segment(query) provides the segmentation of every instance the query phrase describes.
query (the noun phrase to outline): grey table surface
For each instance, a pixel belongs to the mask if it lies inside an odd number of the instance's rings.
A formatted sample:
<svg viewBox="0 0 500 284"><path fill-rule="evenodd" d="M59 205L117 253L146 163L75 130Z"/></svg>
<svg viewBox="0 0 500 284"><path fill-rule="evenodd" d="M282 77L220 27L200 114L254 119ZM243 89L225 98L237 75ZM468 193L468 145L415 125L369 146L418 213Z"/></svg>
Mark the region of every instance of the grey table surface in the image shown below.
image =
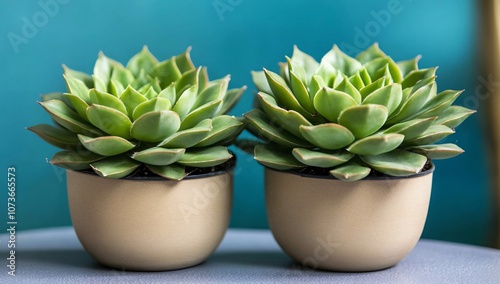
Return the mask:
<svg viewBox="0 0 500 284"><path fill-rule="evenodd" d="M7 247L8 234L0 234L0 252L3 265L0 266L0 283L186 283L482 283L500 283L500 250L453 243L427 240L421 240L412 252L396 266L382 271L359 273L347 273L316 271L301 268L282 252L269 231L263 230L229 229L217 251L207 261L197 266L180 270L161 272L132 272L115 270L100 265L87 254L79 243L72 227L34 230L18 232L16 236L16 277L10 276L6 266L8 254Z"/></svg>

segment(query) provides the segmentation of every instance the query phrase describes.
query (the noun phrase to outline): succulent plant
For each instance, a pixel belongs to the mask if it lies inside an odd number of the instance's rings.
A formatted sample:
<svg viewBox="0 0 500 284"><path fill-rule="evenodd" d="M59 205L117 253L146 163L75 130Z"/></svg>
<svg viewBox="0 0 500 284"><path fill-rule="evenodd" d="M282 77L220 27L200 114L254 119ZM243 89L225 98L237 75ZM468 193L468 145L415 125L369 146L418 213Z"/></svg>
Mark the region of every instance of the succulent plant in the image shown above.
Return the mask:
<svg viewBox="0 0 500 284"><path fill-rule="evenodd" d="M190 48L181 54L160 62L144 47L140 52L133 56L125 67L120 63L107 57L101 51L95 64L92 76L63 66L68 93L52 93L43 95L40 104L51 116L56 125L41 124L28 128L49 143L63 149L52 157L51 163L64 168L75 170L91 169L100 176L111 178L121 178L145 169L142 165L154 173L168 179L180 180L190 173L187 169L208 168L223 164L233 156L225 146L231 144L244 127L242 120L225 114L239 99L246 87L228 90L229 76L209 82L206 67L194 67L190 57Z"/></svg>
<svg viewBox="0 0 500 284"><path fill-rule="evenodd" d="M352 58L335 46L318 63L314 58L295 47L291 58L286 57L286 63L280 63L280 74L267 70L252 72L253 80L258 90L258 106L244 115L248 121L247 129L264 141L253 144L243 140L238 142L240 147L253 150L254 158L263 165L280 170L297 170L303 172L307 169L328 174L342 180L352 181L362 179L372 173L380 173L391 176L408 176L421 172L428 160L450 158L464 151L452 143L432 144L453 133L455 128L475 111L452 104L463 91L447 90L437 93L436 68L418 69L419 56L407 61L395 62L375 44Z"/></svg>

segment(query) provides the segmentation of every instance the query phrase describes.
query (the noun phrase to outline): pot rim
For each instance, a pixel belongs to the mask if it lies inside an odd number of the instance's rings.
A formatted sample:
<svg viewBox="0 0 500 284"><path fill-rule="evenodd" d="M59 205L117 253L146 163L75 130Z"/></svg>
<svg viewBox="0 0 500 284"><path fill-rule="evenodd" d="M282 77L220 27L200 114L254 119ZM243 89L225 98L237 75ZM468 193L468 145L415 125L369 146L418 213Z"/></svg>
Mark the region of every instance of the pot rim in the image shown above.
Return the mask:
<svg viewBox="0 0 500 284"><path fill-rule="evenodd" d="M224 168L216 171L201 174L187 175L180 181L185 180L205 178L216 176L231 172L236 166L236 161L237 159L235 154L231 158L222 164L222 165L226 164ZM127 176L116 180L144 181L170 181L179 182L179 181L167 179L160 176ZM99 177L102 177L93 172L85 170L70 170L72 171L83 174ZM106 178L105 176L101 178Z"/></svg>
<svg viewBox="0 0 500 284"><path fill-rule="evenodd" d="M379 176L369 176L357 181L363 181L368 180L372 181L379 180L391 180L408 179L421 177L433 173L435 169L434 163L430 160L428 160L429 164L430 164L430 168L409 176L391 176L387 175ZM333 176L315 175L302 173L291 170L279 170L264 166L266 170L269 170L282 173L286 173L306 178L324 179L342 181L337 178Z"/></svg>

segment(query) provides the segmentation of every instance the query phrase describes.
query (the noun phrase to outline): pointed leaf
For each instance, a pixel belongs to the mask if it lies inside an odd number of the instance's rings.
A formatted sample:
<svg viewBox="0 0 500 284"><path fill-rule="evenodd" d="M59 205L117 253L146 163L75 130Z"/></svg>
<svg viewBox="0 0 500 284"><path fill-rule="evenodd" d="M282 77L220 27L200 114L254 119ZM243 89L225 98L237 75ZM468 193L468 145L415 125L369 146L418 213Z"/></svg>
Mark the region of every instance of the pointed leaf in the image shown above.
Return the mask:
<svg viewBox="0 0 500 284"><path fill-rule="evenodd" d="M417 82L423 79L434 77L437 69L437 67L433 67L435 68L431 68L416 70L411 71L405 76L403 82L402 80L402 85L403 89L414 86Z"/></svg>
<svg viewBox="0 0 500 284"><path fill-rule="evenodd" d="M327 123L318 125L310 126L300 126L300 130L304 138L306 138L309 142L322 149L333 150L339 149L344 147L352 143L355 139L354 135L346 128L338 124L332 123Z"/></svg>
<svg viewBox="0 0 500 284"><path fill-rule="evenodd" d="M197 124L196 126L185 130L179 131L175 133L168 137L158 145L159 147L172 148L189 148L195 145L205 138L212 129L212 119L206 119Z"/></svg>
<svg viewBox="0 0 500 284"><path fill-rule="evenodd" d="M257 161L263 165L274 169L281 170L288 170L302 168L306 166L296 160L289 149L285 150L281 147L273 147L269 145L257 145L254 150L254 156Z"/></svg>
<svg viewBox="0 0 500 284"><path fill-rule="evenodd" d="M337 69L348 76L352 76L354 74L359 70L363 68L362 64L360 62L344 53L339 49L337 45L334 45L332 49L327 53L324 56L321 61L325 61L330 63L332 65Z"/></svg>
<svg viewBox="0 0 500 284"><path fill-rule="evenodd" d="M330 168L344 163L350 160L354 156L353 154L343 150L342 151L328 152L319 151L302 148L294 148L292 152L293 156L300 162L308 166L326 168Z"/></svg>
<svg viewBox="0 0 500 284"><path fill-rule="evenodd" d="M81 98L81 99L87 103L91 102L90 101L89 94L89 90L85 83L79 79L73 78L67 78L65 75L64 78L66 81L67 88L70 93Z"/></svg>
<svg viewBox="0 0 500 284"><path fill-rule="evenodd" d="M356 89L360 90L364 88L365 86L364 82L359 73L357 73L352 76L348 78L350 82Z"/></svg>
<svg viewBox="0 0 500 284"><path fill-rule="evenodd" d="M49 93L41 95L41 98L43 102L51 100L59 100L64 102L68 107L73 108L72 104L71 103L68 99L65 94L58 92L51 92L53 93Z"/></svg>
<svg viewBox="0 0 500 284"><path fill-rule="evenodd" d="M257 90L260 91L270 94L272 94L272 90L270 88L265 74L264 71L251 71L252 78L255 86L256 86Z"/></svg>
<svg viewBox="0 0 500 284"><path fill-rule="evenodd" d="M91 89L89 93L90 97L90 100L92 104L96 104L108 107L116 110L124 114L124 115L128 115L128 113L126 107L122 101L116 97L110 94L98 91L99 90Z"/></svg>
<svg viewBox="0 0 500 284"><path fill-rule="evenodd" d="M113 79L112 78L109 85L109 89L112 95L116 97L119 97L125 90L125 89L121 83Z"/></svg>
<svg viewBox="0 0 500 284"><path fill-rule="evenodd" d="M402 90L400 84L394 83L376 90L370 94L363 100L363 104L376 104L386 106L389 112L389 115L398 107L401 102L402 98Z"/></svg>
<svg viewBox="0 0 500 284"><path fill-rule="evenodd" d="M119 136L125 139L130 139L130 129L132 124L128 116L117 110L104 106L94 104L87 109L87 116L90 122L95 126L105 132L113 136Z"/></svg>
<svg viewBox="0 0 500 284"><path fill-rule="evenodd" d="M365 137L374 133L381 128L384 124L388 116L388 111L385 106L370 104L355 106L346 109L340 113L339 118L339 124L345 127L351 131L357 139Z"/></svg>
<svg viewBox="0 0 500 284"><path fill-rule="evenodd" d="M135 152L131 157L135 160L150 165L160 166L164 166L172 164L179 160L184 153L185 153L186 149L182 148L170 148L168 149L160 147L153 147L139 152Z"/></svg>
<svg viewBox="0 0 500 284"><path fill-rule="evenodd" d="M243 115L248 119L249 125L249 130L255 130L255 135L261 139L266 138L269 140L284 146L292 148L297 147L310 147L309 143L293 135L278 125L269 121L269 119L260 109L254 109Z"/></svg>
<svg viewBox="0 0 500 284"><path fill-rule="evenodd" d="M92 168L99 176L109 178L114 178L116 179L124 177L130 174L140 166L140 163L126 156L112 156L114 157L109 157L90 164Z"/></svg>
<svg viewBox="0 0 500 284"><path fill-rule="evenodd" d="M454 133L455 133L455 131L448 127L443 125L432 125L424 132L416 138L406 141L405 140L405 145L422 145L431 144L436 142Z"/></svg>
<svg viewBox="0 0 500 284"><path fill-rule="evenodd" d="M367 164L374 169L382 173L392 176L408 176L416 174L420 172L424 166L427 161L427 157L422 155L402 150L395 150L391 152L373 156L361 156L361 159Z"/></svg>
<svg viewBox="0 0 500 284"><path fill-rule="evenodd" d="M132 116L134 121L135 120L136 120L141 116L147 113L152 112L166 110L170 110L171 108L171 104L169 100L161 97L158 97L148 101L145 101L137 106L133 112Z"/></svg>
<svg viewBox="0 0 500 284"><path fill-rule="evenodd" d="M331 122L337 123L339 115L343 110L353 106L357 105L356 101L349 94L326 87L324 87L315 95L314 100L314 106L318 113L325 117Z"/></svg>
<svg viewBox="0 0 500 284"><path fill-rule="evenodd" d="M177 113L172 111L165 110L161 111L150 112L143 115L133 122L130 132L132 137L141 141L152 142L158 142L162 141L174 133L179 129L180 125L180 119Z"/></svg>
<svg viewBox="0 0 500 284"><path fill-rule="evenodd" d="M137 145L121 137L117 136L103 136L94 138L86 136L79 134L78 137L79 141L81 141L82 145L90 151L94 153L98 154L102 156L112 156L124 153L134 148Z"/></svg>
<svg viewBox="0 0 500 284"><path fill-rule="evenodd" d="M215 117L212 121L212 128L208 134L201 141L194 146L199 147L203 147L212 145L218 142L228 138L232 136L236 136L238 133L237 131L243 126L242 122L233 116L223 115Z"/></svg>
<svg viewBox="0 0 500 284"><path fill-rule="evenodd" d="M69 78L73 78L78 79L84 82L88 89L93 87L93 80L91 76L83 72L78 71L71 69L65 65L63 64L62 66L64 70L64 75Z"/></svg>
<svg viewBox="0 0 500 284"><path fill-rule="evenodd" d="M216 114L216 115L220 115L225 114L230 111L233 107L238 101L244 92L247 88L248 87L244 86L238 89L232 89L227 91L223 98L223 102Z"/></svg>
<svg viewBox="0 0 500 284"><path fill-rule="evenodd" d="M170 165L164 166L160 166L146 165L149 170L158 175L167 179L180 181L181 180L186 176L185 167L181 165L177 164L172 164Z"/></svg>
<svg viewBox="0 0 500 284"><path fill-rule="evenodd" d="M79 141L75 133L61 128L45 124L39 124L34 126L26 128L36 134L45 141L54 146L58 147L62 149L76 149L79 143Z"/></svg>
<svg viewBox="0 0 500 284"><path fill-rule="evenodd" d="M101 135L102 133L98 130L92 126L88 124L75 112L68 107L64 102L56 100L49 100L51 101L39 102L39 103L51 116L57 123L74 133L92 135Z"/></svg>
<svg viewBox="0 0 500 284"><path fill-rule="evenodd" d="M403 77L405 77L411 72L415 70L418 70L418 61L419 61L421 57L419 54L418 56L412 59L404 61L397 62L397 64L399 68L402 73Z"/></svg>
<svg viewBox="0 0 500 284"><path fill-rule="evenodd" d="M349 152L360 155L377 155L389 152L397 148L402 143L404 139L404 135L398 134L377 134L379 135L374 135L363 138L351 144L347 149Z"/></svg>
<svg viewBox="0 0 500 284"><path fill-rule="evenodd" d="M451 90L445 90L429 100L423 107L422 110L415 116L422 117L438 116L444 109L448 109L463 91L463 90L459 91Z"/></svg>
<svg viewBox="0 0 500 284"><path fill-rule="evenodd" d="M199 75L202 69L200 66L199 68L188 71L182 74L181 78L180 78L176 81L175 82L176 90L176 94L180 95L181 94L187 89L190 87L195 87L193 86L201 87L199 86L198 85L198 81Z"/></svg>
<svg viewBox="0 0 500 284"><path fill-rule="evenodd" d="M287 111L283 109L278 106L276 100L271 96L259 91L258 98L265 113L270 117L276 118L281 126L296 136L303 137L299 129L300 125L311 126L312 124L308 121L301 115L297 112L292 110L291 111Z"/></svg>
<svg viewBox="0 0 500 284"><path fill-rule="evenodd" d="M111 78L111 82L114 81L119 83L123 86L127 86L132 83L135 79L134 76L131 71L127 69L122 66L114 66L112 72Z"/></svg>
<svg viewBox="0 0 500 284"><path fill-rule="evenodd" d="M188 115L195 103L198 90L198 86L197 85L193 85L193 86L184 91L179 98L173 108L173 112L174 110L179 116L182 121L187 115Z"/></svg>
<svg viewBox="0 0 500 284"><path fill-rule="evenodd" d="M362 100L361 94L360 93L356 87L351 83L347 77L344 77L340 84L335 87L335 90L346 93L352 97L356 103L356 104L360 104Z"/></svg>
<svg viewBox="0 0 500 284"><path fill-rule="evenodd" d="M189 46L186 50L186 51L176 56L175 57L176 64L181 72L182 73L184 73L188 71L196 69L195 68L195 66L193 64L190 56L191 46Z"/></svg>
<svg viewBox="0 0 500 284"><path fill-rule="evenodd" d="M108 90L106 87L109 82L110 76L111 76L112 68L113 61L104 55L104 53L100 52L98 56L98 58L94 66L93 73L93 75L94 87L99 90L104 92ZM101 86L97 86L97 83L101 84L99 85ZM104 86L104 89L101 88Z"/></svg>
<svg viewBox="0 0 500 284"><path fill-rule="evenodd" d="M413 139L417 137L426 131L433 123L436 119L436 117L431 117L427 118L421 119L416 119L396 124L384 131L384 133L397 133L401 134L405 136L405 141Z"/></svg>
<svg viewBox="0 0 500 284"><path fill-rule="evenodd" d="M86 110L89 106L84 100L77 96L72 94L65 94L65 96L70 102L73 107L77 112L80 117L87 121L88 121Z"/></svg>
<svg viewBox="0 0 500 284"><path fill-rule="evenodd" d="M184 119L181 123L180 130L187 129L193 127L202 121L206 119L214 117L223 101L219 100L220 101L210 102L190 112Z"/></svg>
<svg viewBox="0 0 500 284"><path fill-rule="evenodd" d="M388 121L389 125L408 119L410 119L421 110L421 109L431 98L436 96L436 83L434 82L419 89L415 92L411 94L407 101L404 104L401 109L398 113L394 113Z"/></svg>
<svg viewBox="0 0 500 284"><path fill-rule="evenodd" d="M435 124L445 125L446 126L453 129L460 125L465 119L477 111L469 109L461 106L450 106L450 107L446 109L440 114L438 118L434 123Z"/></svg>
<svg viewBox="0 0 500 284"><path fill-rule="evenodd" d="M153 71L154 76L160 79L160 87L164 88L177 81L182 76L182 72L179 69L175 61L175 57L172 57L171 59L163 61L156 65Z"/></svg>
<svg viewBox="0 0 500 284"><path fill-rule="evenodd" d="M384 78L381 78L377 80L366 86L361 89L360 88L360 92L362 99L366 98L368 95L384 86Z"/></svg>
<svg viewBox="0 0 500 284"><path fill-rule="evenodd" d="M340 180L347 181L355 181L363 179L371 173L371 169L368 167L362 166L358 164L354 163L346 163L346 164L338 167L330 171L330 174Z"/></svg>
<svg viewBox="0 0 500 284"><path fill-rule="evenodd" d="M360 63L365 64L370 61L374 59L387 56L379 47L378 43L374 43L368 48L357 55L356 58Z"/></svg>
<svg viewBox="0 0 500 284"><path fill-rule="evenodd" d="M168 86L168 87L164 89L158 94L158 98L164 98L169 100L172 106L173 105L174 105L177 99L175 89L175 84L173 83Z"/></svg>
<svg viewBox="0 0 500 284"><path fill-rule="evenodd" d="M264 72L268 81L270 87L274 96L279 104L284 106L288 110L295 110L302 114L303 113L307 112L302 108L292 92L287 86L285 81L278 75L268 70L264 69Z"/></svg>
<svg viewBox="0 0 500 284"><path fill-rule="evenodd" d="M213 84L213 83L208 85L203 91L199 92L198 97L197 95L196 101L193 107L193 109L195 109L205 104L223 99L224 96L227 91L228 84L230 79L229 76L226 76L217 83Z"/></svg>
<svg viewBox="0 0 500 284"><path fill-rule="evenodd" d="M177 161L180 165L195 167L212 167L223 163L233 157L228 151L226 147L220 146L213 146L215 147L201 148L194 148L188 149L184 155Z"/></svg>
<svg viewBox="0 0 500 284"><path fill-rule="evenodd" d="M300 105L306 110L311 113L314 113L314 109L306 87L302 81L298 78L294 71L290 71L290 82L292 90Z"/></svg>
<svg viewBox="0 0 500 284"><path fill-rule="evenodd" d="M129 114L132 115L136 107L142 103L146 102L148 98L146 98L137 91L131 86L129 85L122 94L121 93L120 99L124 104Z"/></svg>
<svg viewBox="0 0 500 284"><path fill-rule="evenodd" d="M148 46L144 46L142 50L131 58L127 64L126 68L131 71L133 75L137 77L139 75L140 71L140 70L144 70L147 74L151 74L156 64L158 64L158 60L152 55L147 47Z"/></svg>
<svg viewBox="0 0 500 284"><path fill-rule="evenodd" d="M56 166L62 167L67 169L76 170L81 170L85 169L90 168L90 163L97 161L105 157L101 156L90 152L82 151L60 151L55 154L52 158L50 163Z"/></svg>
<svg viewBox="0 0 500 284"><path fill-rule="evenodd" d="M450 143L445 144L431 145L425 145L413 147L408 148L407 150L427 156L430 159L436 160L439 159L446 159L454 157L464 152L464 150L454 144Z"/></svg>

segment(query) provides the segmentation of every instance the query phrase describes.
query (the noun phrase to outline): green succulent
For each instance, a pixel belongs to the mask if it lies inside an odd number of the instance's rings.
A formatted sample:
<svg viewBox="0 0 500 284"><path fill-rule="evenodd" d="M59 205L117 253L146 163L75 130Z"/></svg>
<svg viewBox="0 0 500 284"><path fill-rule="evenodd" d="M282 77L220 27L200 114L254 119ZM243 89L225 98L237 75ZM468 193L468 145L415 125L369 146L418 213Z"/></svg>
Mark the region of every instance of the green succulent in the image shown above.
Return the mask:
<svg viewBox="0 0 500 284"><path fill-rule="evenodd" d="M246 87L228 90L229 76L209 82L206 68L193 66L190 56L190 48L181 54L160 62L144 47L139 53L133 56L125 67L117 61L111 59L100 53L94 67L92 76L63 66L68 93L52 93L43 95L40 104L51 116L56 126L41 124L28 128L48 143L63 149L52 157L51 163L64 168L75 170L91 169L100 176L111 178L121 178L140 170L139 166L144 165L151 171L167 179L180 180L190 173L186 169L213 167L228 161L232 156L225 146L230 145L244 128L243 120L225 114L239 99Z"/></svg>
<svg viewBox="0 0 500 284"><path fill-rule="evenodd" d="M291 58L286 57L286 63L280 63L280 75L269 71L252 72L253 80L258 90L258 106L244 115L248 121L247 129L266 143L252 143L245 141L238 142L242 148L251 149L256 160L266 166L280 170L300 170L306 168L317 168L339 179L351 181L362 179L370 174L373 170L391 176L409 176L421 171L429 159L446 159L460 154L464 151L453 143L433 144L453 133L455 128L475 111L452 104L463 91L446 90L438 94L435 79L436 68L418 69L419 57L405 61L395 62L374 44L353 58L345 54L336 46L324 55L320 63L295 47Z"/></svg>

